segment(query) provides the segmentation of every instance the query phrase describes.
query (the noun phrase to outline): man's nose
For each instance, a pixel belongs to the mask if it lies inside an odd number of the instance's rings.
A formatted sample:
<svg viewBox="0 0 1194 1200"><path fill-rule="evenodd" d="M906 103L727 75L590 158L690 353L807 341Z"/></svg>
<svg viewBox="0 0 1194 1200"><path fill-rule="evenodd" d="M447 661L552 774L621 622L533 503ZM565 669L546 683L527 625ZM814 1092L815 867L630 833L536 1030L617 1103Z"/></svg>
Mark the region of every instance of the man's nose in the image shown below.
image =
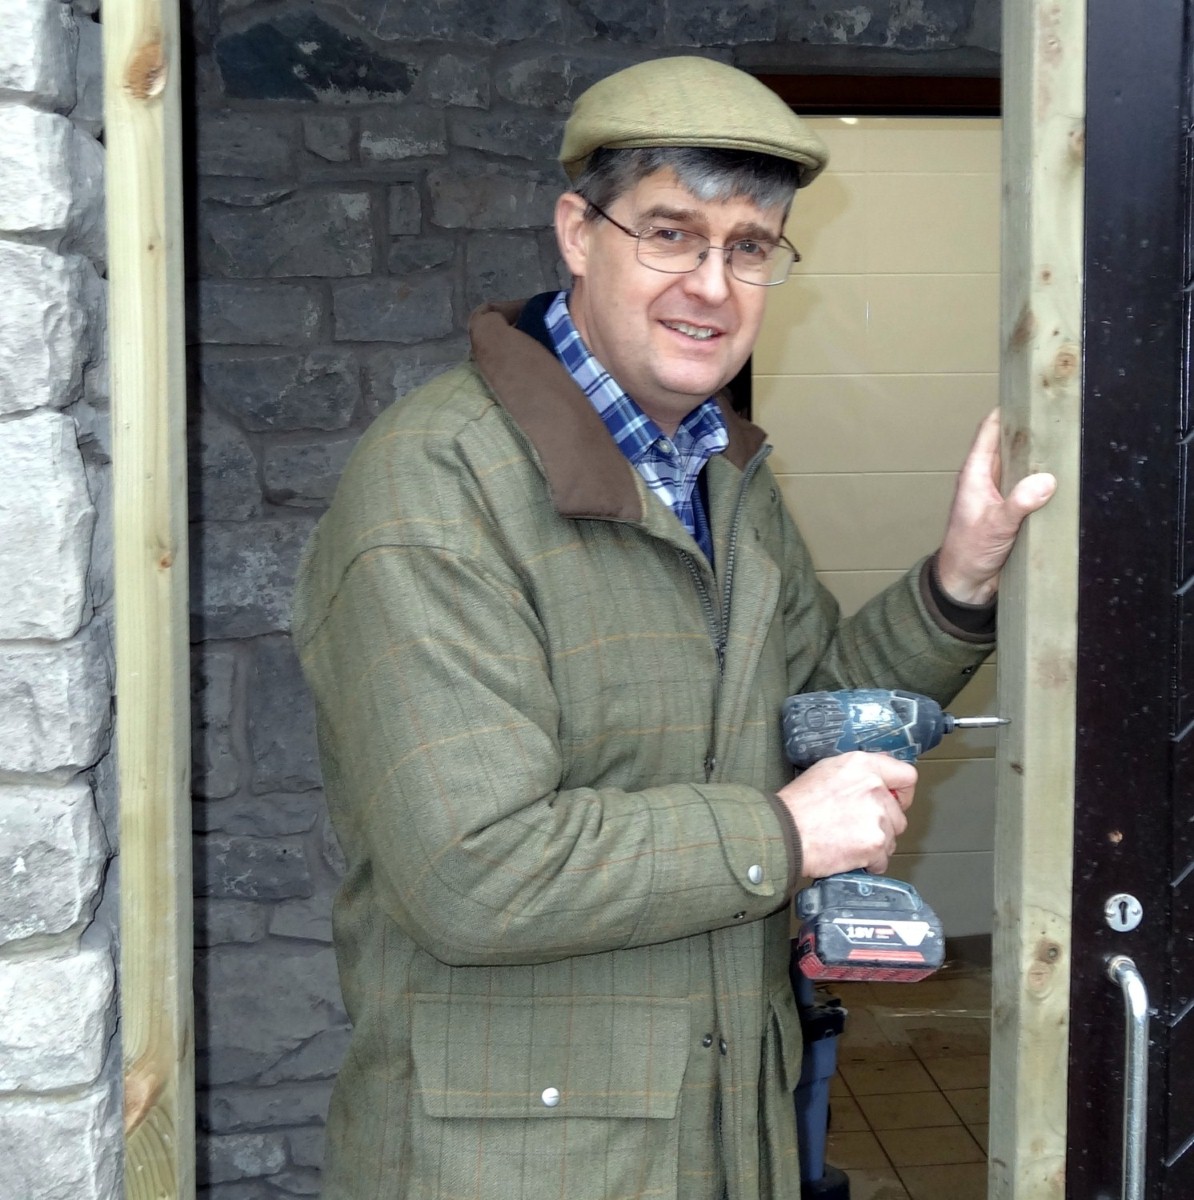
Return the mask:
<svg viewBox="0 0 1194 1200"><path fill-rule="evenodd" d="M732 277L729 260L729 250L712 246L703 253L699 265L684 276L686 288L693 294L701 296L707 303L719 303L728 296Z"/></svg>

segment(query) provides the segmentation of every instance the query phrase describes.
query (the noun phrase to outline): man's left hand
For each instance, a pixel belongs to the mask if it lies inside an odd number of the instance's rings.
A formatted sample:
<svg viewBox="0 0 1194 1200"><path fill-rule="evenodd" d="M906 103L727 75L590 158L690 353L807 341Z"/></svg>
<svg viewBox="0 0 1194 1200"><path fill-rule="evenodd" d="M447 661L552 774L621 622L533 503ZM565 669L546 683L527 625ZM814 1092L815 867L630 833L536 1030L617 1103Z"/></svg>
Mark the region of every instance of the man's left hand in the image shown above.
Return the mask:
<svg viewBox="0 0 1194 1200"><path fill-rule="evenodd" d="M983 604L989 602L997 591L999 574L1008 557L1024 519L1045 504L1056 490L1056 477L1047 473L1035 473L1020 480L1005 499L1001 493L1000 412L996 408L983 421L961 470L938 559L938 580L945 593L960 604Z"/></svg>

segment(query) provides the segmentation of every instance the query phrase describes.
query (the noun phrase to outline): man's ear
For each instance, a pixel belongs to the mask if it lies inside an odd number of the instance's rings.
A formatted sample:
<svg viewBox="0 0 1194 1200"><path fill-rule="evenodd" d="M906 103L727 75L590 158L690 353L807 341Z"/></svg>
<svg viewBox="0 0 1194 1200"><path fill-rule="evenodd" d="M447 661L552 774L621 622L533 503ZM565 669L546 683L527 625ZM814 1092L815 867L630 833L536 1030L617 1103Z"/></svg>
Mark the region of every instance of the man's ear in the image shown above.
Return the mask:
<svg viewBox="0 0 1194 1200"><path fill-rule="evenodd" d="M589 250L589 235L593 223L584 220L584 213L588 202L576 192L566 192L557 199L555 211L555 226L560 253L573 278L583 278L587 272L587 261Z"/></svg>

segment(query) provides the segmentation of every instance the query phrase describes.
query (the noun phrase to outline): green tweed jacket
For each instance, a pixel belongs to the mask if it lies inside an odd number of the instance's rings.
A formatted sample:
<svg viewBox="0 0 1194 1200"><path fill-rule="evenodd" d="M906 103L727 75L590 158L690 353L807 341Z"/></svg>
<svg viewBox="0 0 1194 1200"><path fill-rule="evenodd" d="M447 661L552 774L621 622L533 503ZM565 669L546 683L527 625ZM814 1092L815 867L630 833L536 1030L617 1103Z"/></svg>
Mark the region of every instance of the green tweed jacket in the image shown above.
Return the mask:
<svg viewBox="0 0 1194 1200"><path fill-rule="evenodd" d="M778 707L785 694L832 685L899 685L949 699L991 647L960 635L927 605L916 570L847 621L821 586L766 464L763 433L727 410L731 445L707 467L716 570L622 456L589 403L548 350L514 327L519 305L482 308L471 322L472 358L385 411L362 440L302 563L294 632L315 700L327 796L349 868L334 910L337 952L354 1035L331 1102L324 1200L750 1200L800 1196L792 1098L802 1045L789 979L789 900L801 877L798 835L773 793L790 777L779 741Z"/></svg>

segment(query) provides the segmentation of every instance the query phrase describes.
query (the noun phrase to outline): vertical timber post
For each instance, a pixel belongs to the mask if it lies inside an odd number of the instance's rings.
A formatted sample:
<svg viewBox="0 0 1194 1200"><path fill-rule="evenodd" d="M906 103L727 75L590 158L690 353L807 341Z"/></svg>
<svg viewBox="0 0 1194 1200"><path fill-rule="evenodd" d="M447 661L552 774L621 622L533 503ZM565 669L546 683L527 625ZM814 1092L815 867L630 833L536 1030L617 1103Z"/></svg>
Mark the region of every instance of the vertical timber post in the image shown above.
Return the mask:
<svg viewBox="0 0 1194 1200"><path fill-rule="evenodd" d="M125 1195L132 1200L187 1200L194 1195L194 1066L189 788L189 726L184 325L178 0L120 0L103 6L103 30L115 530L115 621L120 829L121 969L125 1104Z"/></svg>
<svg viewBox="0 0 1194 1200"><path fill-rule="evenodd" d="M1060 482L1052 502L1028 521L1001 585L999 649L1000 711L1012 718L998 756L989 1200L1063 1200L1065 1188L1074 777L1082 302L1085 76L1085 0L1005 0L1003 11L1003 105L1004 133L1001 394L1005 485L1033 471L1051 470Z"/></svg>

